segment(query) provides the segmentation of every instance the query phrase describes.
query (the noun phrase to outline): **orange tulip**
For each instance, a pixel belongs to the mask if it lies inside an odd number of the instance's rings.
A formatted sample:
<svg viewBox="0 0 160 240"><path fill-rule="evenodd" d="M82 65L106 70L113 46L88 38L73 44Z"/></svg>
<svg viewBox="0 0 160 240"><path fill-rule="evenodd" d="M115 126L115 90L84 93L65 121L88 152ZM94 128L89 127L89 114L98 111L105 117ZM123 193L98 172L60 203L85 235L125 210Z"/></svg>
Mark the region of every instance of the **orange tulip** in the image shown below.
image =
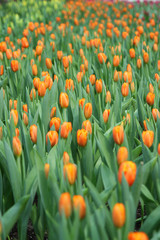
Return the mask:
<svg viewBox="0 0 160 240"><path fill-rule="evenodd" d="M37 88L37 91L39 86L40 80L40 78L36 77L33 79L33 84L36 90Z"/></svg>
<svg viewBox="0 0 160 240"><path fill-rule="evenodd" d="M72 185L75 183L77 176L77 167L76 165L72 163L67 163L69 164L65 164L63 168L63 173L65 178L67 178L69 183Z"/></svg>
<svg viewBox="0 0 160 240"><path fill-rule="evenodd" d="M33 143L37 143L37 126L34 124L30 126L30 137Z"/></svg>
<svg viewBox="0 0 160 240"><path fill-rule="evenodd" d="M64 213L67 218L71 215L72 211L72 205L70 193L66 192L67 193L62 193L59 200L59 212L60 214Z"/></svg>
<svg viewBox="0 0 160 240"><path fill-rule="evenodd" d="M94 85L96 80L96 76L93 74L94 75L90 75L89 79L90 79L91 84Z"/></svg>
<svg viewBox="0 0 160 240"><path fill-rule="evenodd" d="M132 47L129 51L130 56L131 58L135 58L135 51Z"/></svg>
<svg viewBox="0 0 160 240"><path fill-rule="evenodd" d="M47 68L50 69L52 68L52 62L50 58L46 58L46 60L45 60Z"/></svg>
<svg viewBox="0 0 160 240"><path fill-rule="evenodd" d="M12 57L12 50L11 49L7 49L6 52L6 56L9 61Z"/></svg>
<svg viewBox="0 0 160 240"><path fill-rule="evenodd" d="M151 107L154 103L155 94L150 92L149 92L146 97L146 101Z"/></svg>
<svg viewBox="0 0 160 240"><path fill-rule="evenodd" d="M60 93L59 102L61 107L63 108L67 108L69 105L69 98L67 94L67 93L62 92Z"/></svg>
<svg viewBox="0 0 160 240"><path fill-rule="evenodd" d="M144 52L143 57L144 62L147 63L149 62L149 54L146 52Z"/></svg>
<svg viewBox="0 0 160 240"><path fill-rule="evenodd" d="M92 126L90 121L88 120L84 121L83 121L82 125L82 129L84 129L91 134L92 134Z"/></svg>
<svg viewBox="0 0 160 240"><path fill-rule="evenodd" d="M10 112L10 120L12 116L13 118L15 127L16 125L17 127L18 121L18 114L17 110L12 109Z"/></svg>
<svg viewBox="0 0 160 240"><path fill-rule="evenodd" d="M81 82L82 82L83 74L84 76L83 72L78 72L77 77L78 83Z"/></svg>
<svg viewBox="0 0 160 240"><path fill-rule="evenodd" d="M86 103L84 110L84 114L86 119L90 118L92 114L92 104L90 103Z"/></svg>
<svg viewBox="0 0 160 240"><path fill-rule="evenodd" d="M69 89L70 91L71 89L71 87L73 91L74 89L74 83L72 79L66 79L65 90Z"/></svg>
<svg viewBox="0 0 160 240"><path fill-rule="evenodd" d="M44 82L39 82L38 91L38 95L41 97L45 96L46 92L46 87Z"/></svg>
<svg viewBox="0 0 160 240"><path fill-rule="evenodd" d="M121 184L122 178L123 173L124 175L124 176L129 186L132 186L134 182L135 181L137 168L135 163L131 161L125 161L120 165L118 173L118 179Z"/></svg>
<svg viewBox="0 0 160 240"><path fill-rule="evenodd" d="M16 136L14 137L13 138L12 144L14 155L16 156L20 156L22 153L22 146L20 141L18 137Z"/></svg>
<svg viewBox="0 0 160 240"><path fill-rule="evenodd" d="M74 209L75 209L79 211L79 215L80 219L83 219L85 217L86 213L86 206L84 198L80 195L74 195L73 198L73 205Z"/></svg>
<svg viewBox="0 0 160 240"><path fill-rule="evenodd" d="M85 98L83 98L79 100L79 106L82 107L82 110L85 102Z"/></svg>
<svg viewBox="0 0 160 240"><path fill-rule="evenodd" d="M113 65L114 67L118 67L120 62L119 56L117 55L115 55L113 59Z"/></svg>
<svg viewBox="0 0 160 240"><path fill-rule="evenodd" d="M98 59L101 65L103 62L105 63L107 59L106 55L103 53L99 53L98 55Z"/></svg>
<svg viewBox="0 0 160 240"><path fill-rule="evenodd" d="M71 133L72 129L72 125L71 122L63 122L63 124L61 126L61 137L66 139L68 136L70 131Z"/></svg>
<svg viewBox="0 0 160 240"><path fill-rule="evenodd" d="M125 71L123 74L124 81L127 82L128 80L129 85L132 81L132 72L130 71Z"/></svg>
<svg viewBox="0 0 160 240"><path fill-rule="evenodd" d="M114 225L118 228L124 227L123 226L125 223L126 218L126 214L125 207L123 203L116 203L113 208L112 213L112 218Z"/></svg>
<svg viewBox="0 0 160 240"><path fill-rule="evenodd" d="M116 144L121 145L123 143L124 137L124 131L123 126L115 126L113 129L113 137L114 141Z"/></svg>
<svg viewBox="0 0 160 240"><path fill-rule="evenodd" d="M87 142L87 138L88 132L84 129L79 129L77 132L77 141L78 145L83 147L86 146Z"/></svg>
<svg viewBox="0 0 160 240"><path fill-rule="evenodd" d="M157 115L159 119L160 117L160 111L159 113L158 109L153 108L152 110L152 114L155 121L157 121Z"/></svg>
<svg viewBox="0 0 160 240"><path fill-rule="evenodd" d="M123 83L121 89L122 96L124 97L128 96L129 92L129 84L127 83Z"/></svg>
<svg viewBox="0 0 160 240"><path fill-rule="evenodd" d="M35 76L37 76L38 73L38 69L36 64L33 64L32 69L32 74Z"/></svg>
<svg viewBox="0 0 160 240"><path fill-rule="evenodd" d="M63 60L62 58L64 68L68 68L69 66L69 60L67 56L65 56L64 58L63 56Z"/></svg>
<svg viewBox="0 0 160 240"><path fill-rule="evenodd" d="M50 118L53 118L56 114L56 107L52 107L51 111Z"/></svg>
<svg viewBox="0 0 160 240"><path fill-rule="evenodd" d="M28 125L28 117L26 113L24 111L23 116L23 121L26 126Z"/></svg>
<svg viewBox="0 0 160 240"><path fill-rule="evenodd" d="M128 240L149 240L149 239L146 233L142 232L130 232L128 235Z"/></svg>
<svg viewBox="0 0 160 240"><path fill-rule="evenodd" d="M95 85L96 91L97 93L101 93L102 91L102 80L100 79L98 80L96 80Z"/></svg>
<svg viewBox="0 0 160 240"><path fill-rule="evenodd" d="M58 133L55 131L49 131L46 135L46 144L48 144L48 137L51 145L51 147L52 147L58 143Z"/></svg>
<svg viewBox="0 0 160 240"><path fill-rule="evenodd" d="M110 109L108 110L109 109L105 109L103 113L103 117L104 123L107 123L108 121L109 116L110 112Z"/></svg>
<svg viewBox="0 0 160 240"><path fill-rule="evenodd" d="M34 99L32 98L36 98L36 91L33 87L33 89L31 89L30 96L31 101Z"/></svg>
<svg viewBox="0 0 160 240"><path fill-rule="evenodd" d="M128 151L126 147L120 147L117 153L117 159L119 166L122 162L127 161L128 157Z"/></svg>
<svg viewBox="0 0 160 240"><path fill-rule="evenodd" d="M157 151L160 156L160 142L158 145Z"/></svg>
<svg viewBox="0 0 160 240"><path fill-rule="evenodd" d="M37 46L36 47L36 55L40 56L42 54L43 46L39 45Z"/></svg>
<svg viewBox="0 0 160 240"><path fill-rule="evenodd" d="M107 102L111 103L111 95L110 91L107 91L106 94L105 102L107 103Z"/></svg>
<svg viewBox="0 0 160 240"><path fill-rule="evenodd" d="M144 144L149 148L152 146L154 139L154 132L152 131L146 130L148 131L143 131L142 134L142 139Z"/></svg>
<svg viewBox="0 0 160 240"><path fill-rule="evenodd" d="M137 59L137 68L140 69L142 65L142 63L141 59Z"/></svg>
<svg viewBox="0 0 160 240"><path fill-rule="evenodd" d="M0 76L2 76L4 72L4 66L2 64L0 67Z"/></svg>
<svg viewBox="0 0 160 240"><path fill-rule="evenodd" d="M57 51L57 57L59 61L61 61L63 54L63 52L61 51Z"/></svg>
<svg viewBox="0 0 160 240"><path fill-rule="evenodd" d="M11 68L13 72L19 71L18 70L19 66L17 65L19 65L17 60L12 60L11 63Z"/></svg>
<svg viewBox="0 0 160 240"><path fill-rule="evenodd" d="M56 131L58 132L59 130L61 121L60 118L54 117L50 120L50 128L54 125Z"/></svg>
<svg viewBox="0 0 160 240"><path fill-rule="evenodd" d="M63 164L68 164L69 162L69 158L70 160L69 154L66 152L64 152L63 155Z"/></svg>
<svg viewBox="0 0 160 240"><path fill-rule="evenodd" d="M1 125L0 130L0 140L2 140L3 134L3 130Z"/></svg>

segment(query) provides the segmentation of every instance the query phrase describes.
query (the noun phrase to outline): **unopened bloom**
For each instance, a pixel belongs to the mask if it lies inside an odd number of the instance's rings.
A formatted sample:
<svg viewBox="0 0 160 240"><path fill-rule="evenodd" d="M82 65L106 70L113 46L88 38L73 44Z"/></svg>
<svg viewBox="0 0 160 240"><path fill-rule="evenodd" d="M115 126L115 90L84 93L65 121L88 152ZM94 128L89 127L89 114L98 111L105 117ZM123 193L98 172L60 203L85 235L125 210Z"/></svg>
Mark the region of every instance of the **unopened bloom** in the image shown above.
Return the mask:
<svg viewBox="0 0 160 240"><path fill-rule="evenodd" d="M77 132L77 141L78 145L83 147L86 146L87 142L87 138L88 132L84 129L79 129Z"/></svg>
<svg viewBox="0 0 160 240"><path fill-rule="evenodd" d="M113 208L112 213L112 218L114 225L118 228L124 227L122 226L125 224L126 214L125 207L123 203L116 203Z"/></svg>
<svg viewBox="0 0 160 240"><path fill-rule="evenodd" d="M126 180L129 186L133 185L134 181L135 181L137 168L135 163L131 161L125 161L120 165L118 173L118 179L121 184L122 178L122 173L123 173Z"/></svg>
<svg viewBox="0 0 160 240"><path fill-rule="evenodd" d="M20 156L22 153L22 146L20 141L18 137L16 136L14 137L13 138L12 144L14 155L16 156Z"/></svg>
<svg viewBox="0 0 160 240"><path fill-rule="evenodd" d="M65 178L67 178L69 183L72 185L75 183L77 176L77 167L76 165L72 163L67 163L69 164L65 164L63 168L63 173Z"/></svg>
<svg viewBox="0 0 160 240"><path fill-rule="evenodd" d="M74 195L73 198L73 205L74 209L77 209L78 210L80 219L83 219L85 217L86 213L86 206L84 198L80 195Z"/></svg>
<svg viewBox="0 0 160 240"><path fill-rule="evenodd" d="M70 193L66 192L67 193L62 193L59 200L59 211L61 215L63 213L64 211L64 213L67 218L71 215L72 211L72 205Z"/></svg>
<svg viewBox="0 0 160 240"><path fill-rule="evenodd" d="M146 130L148 131L143 131L142 134L142 139L144 144L149 148L152 146L154 139L154 132L152 131Z"/></svg>
<svg viewBox="0 0 160 240"><path fill-rule="evenodd" d="M121 145L123 143L124 137L124 131L123 126L115 126L113 129L113 137L114 141L116 144Z"/></svg>

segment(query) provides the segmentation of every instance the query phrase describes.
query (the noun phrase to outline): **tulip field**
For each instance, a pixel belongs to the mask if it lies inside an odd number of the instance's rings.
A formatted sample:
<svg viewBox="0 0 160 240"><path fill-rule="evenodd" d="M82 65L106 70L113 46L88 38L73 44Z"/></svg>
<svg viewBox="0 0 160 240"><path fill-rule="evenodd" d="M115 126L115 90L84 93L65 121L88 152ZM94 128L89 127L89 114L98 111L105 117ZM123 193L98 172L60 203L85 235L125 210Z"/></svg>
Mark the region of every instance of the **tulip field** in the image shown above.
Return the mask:
<svg viewBox="0 0 160 240"><path fill-rule="evenodd" d="M0 240L26 240L30 239L73 240L160 240L160 61L160 3L147 2L91 1L61 1L57 0L45 1L21 0L23 1L9 1L0 5Z"/></svg>

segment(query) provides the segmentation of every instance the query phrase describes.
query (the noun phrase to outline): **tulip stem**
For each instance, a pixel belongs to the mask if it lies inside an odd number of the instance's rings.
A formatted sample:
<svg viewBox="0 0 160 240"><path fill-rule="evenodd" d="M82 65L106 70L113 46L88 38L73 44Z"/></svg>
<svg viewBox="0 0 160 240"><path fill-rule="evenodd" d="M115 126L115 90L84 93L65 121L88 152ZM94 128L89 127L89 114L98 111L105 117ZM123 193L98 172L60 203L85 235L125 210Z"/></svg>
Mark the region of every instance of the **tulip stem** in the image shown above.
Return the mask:
<svg viewBox="0 0 160 240"><path fill-rule="evenodd" d="M21 175L21 159L19 155L17 158L17 166L20 173Z"/></svg>
<svg viewBox="0 0 160 240"><path fill-rule="evenodd" d="M118 240L121 240L122 239L121 228L118 228L117 232L118 238Z"/></svg>

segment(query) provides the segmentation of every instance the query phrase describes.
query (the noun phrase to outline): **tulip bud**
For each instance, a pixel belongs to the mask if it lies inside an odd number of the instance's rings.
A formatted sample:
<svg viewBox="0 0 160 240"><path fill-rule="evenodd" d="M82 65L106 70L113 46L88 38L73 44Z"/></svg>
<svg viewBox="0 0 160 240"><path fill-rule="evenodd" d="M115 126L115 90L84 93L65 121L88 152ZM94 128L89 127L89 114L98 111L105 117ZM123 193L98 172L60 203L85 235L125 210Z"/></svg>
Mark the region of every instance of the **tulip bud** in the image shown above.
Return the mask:
<svg viewBox="0 0 160 240"><path fill-rule="evenodd" d="M69 154L66 152L64 152L63 155L63 164L68 164L69 162L69 158L70 160Z"/></svg>
<svg viewBox="0 0 160 240"><path fill-rule="evenodd" d="M154 132L152 131L146 130L148 131L143 131L142 134L142 139L144 144L149 148L152 146L154 139Z"/></svg>
<svg viewBox="0 0 160 240"><path fill-rule="evenodd" d="M69 66L69 60L67 56L65 56L64 58L63 56L63 60L62 58L64 68L68 68Z"/></svg>
<svg viewBox="0 0 160 240"><path fill-rule="evenodd" d="M131 58L135 58L135 51L132 47L129 51L130 56Z"/></svg>
<svg viewBox="0 0 160 240"><path fill-rule="evenodd" d="M38 73L38 69L36 64L33 64L32 69L32 74L35 76L37 76Z"/></svg>
<svg viewBox="0 0 160 240"><path fill-rule="evenodd" d="M82 129L84 129L91 134L92 134L92 126L90 121L88 120L84 121L83 121L82 125Z"/></svg>
<svg viewBox="0 0 160 240"><path fill-rule="evenodd" d="M44 170L46 178L48 178L50 167L51 166L47 163L45 163Z"/></svg>
<svg viewBox="0 0 160 240"><path fill-rule="evenodd" d="M90 75L89 79L90 79L91 84L94 85L96 80L96 76L94 75Z"/></svg>
<svg viewBox="0 0 160 240"><path fill-rule="evenodd" d="M127 82L128 80L129 85L132 81L132 72L130 71L125 71L123 74L124 82Z"/></svg>
<svg viewBox="0 0 160 240"><path fill-rule="evenodd" d="M160 111L159 113L158 109L153 108L152 110L152 114L155 121L157 121L157 115L159 119L160 117Z"/></svg>
<svg viewBox="0 0 160 240"><path fill-rule="evenodd" d="M83 74L84 76L83 72L78 72L77 77L78 83L82 82Z"/></svg>
<svg viewBox="0 0 160 240"><path fill-rule="evenodd" d="M22 153L22 146L20 141L18 137L16 136L14 137L13 138L12 144L14 155L16 156L20 156Z"/></svg>
<svg viewBox="0 0 160 240"><path fill-rule="evenodd" d="M26 113L23 113L23 121L26 126L28 125L28 117Z"/></svg>
<svg viewBox="0 0 160 240"><path fill-rule="evenodd" d="M88 133L85 129L81 129L77 131L77 141L78 145L83 147L86 146L87 142L87 137Z"/></svg>
<svg viewBox="0 0 160 240"><path fill-rule="evenodd" d="M92 114L92 104L90 103L86 103L84 110L84 114L86 119L90 118Z"/></svg>
<svg viewBox="0 0 160 240"><path fill-rule="evenodd" d="M51 111L50 118L53 118L56 114L56 107L52 107Z"/></svg>
<svg viewBox="0 0 160 240"><path fill-rule="evenodd" d="M17 110L12 109L10 112L10 121L12 116L13 118L15 127L16 125L17 127L18 121L18 114Z"/></svg>
<svg viewBox="0 0 160 240"><path fill-rule="evenodd" d="M31 89L30 96L31 101L33 101L33 98L36 98L36 91L33 87L33 89Z"/></svg>
<svg viewBox="0 0 160 240"><path fill-rule="evenodd" d="M70 131L71 133L72 129L72 125L71 122L63 122L63 124L61 126L61 137L66 139L68 136Z"/></svg>
<svg viewBox="0 0 160 240"><path fill-rule="evenodd" d="M59 102L61 107L63 108L67 108L69 105L69 98L67 94L67 93L62 92L60 93Z"/></svg>
<svg viewBox="0 0 160 240"><path fill-rule="evenodd" d="M123 143L124 137L124 131L123 126L115 126L113 129L113 137L114 141L116 144L121 145Z"/></svg>
<svg viewBox="0 0 160 240"><path fill-rule="evenodd" d="M57 51L57 57L59 61L61 61L63 54L63 52L61 51Z"/></svg>
<svg viewBox="0 0 160 240"><path fill-rule="evenodd" d="M36 55L39 56L42 54L43 47L41 45L37 45L39 46L36 46Z"/></svg>
<svg viewBox="0 0 160 240"><path fill-rule="evenodd" d="M0 76L2 76L4 72L4 66L2 64L0 67Z"/></svg>
<svg viewBox="0 0 160 240"><path fill-rule="evenodd" d="M61 121L60 118L55 117L51 119L50 124L50 129L54 124L55 128L55 129L58 133L59 130Z"/></svg>
<svg viewBox="0 0 160 240"><path fill-rule="evenodd" d="M12 60L11 63L11 68L13 72L19 71L18 70L18 61L16 60Z"/></svg>
<svg viewBox="0 0 160 240"><path fill-rule="evenodd" d="M74 195L73 198L73 205L74 209L75 209L79 211L79 215L80 219L83 219L85 217L86 213L86 206L84 198L80 195Z"/></svg>
<svg viewBox="0 0 160 240"><path fill-rule="evenodd" d="M120 147L117 153L117 159L119 166L122 162L127 161L128 157L128 151L126 147Z"/></svg>
<svg viewBox="0 0 160 240"><path fill-rule="evenodd" d="M126 214L125 207L123 203L116 203L113 208L112 213L112 218L114 225L118 228L124 227L122 226L125 224Z"/></svg>
<svg viewBox="0 0 160 240"><path fill-rule="evenodd" d="M23 110L24 112L28 112L28 109L27 104L23 104Z"/></svg>
<svg viewBox="0 0 160 240"><path fill-rule="evenodd" d="M51 145L51 147L52 147L58 143L58 133L55 131L49 131L46 135L46 144L48 144L48 137Z"/></svg>
<svg viewBox="0 0 160 240"><path fill-rule="evenodd" d="M34 124L30 126L30 137L33 143L36 143L37 141L37 126Z"/></svg>
<svg viewBox="0 0 160 240"><path fill-rule="evenodd" d="M38 91L38 95L41 97L45 96L46 91L46 87L44 82L39 82Z"/></svg>
<svg viewBox="0 0 160 240"><path fill-rule="evenodd" d="M149 239L146 233L142 232L130 232L128 235L128 240L149 240Z"/></svg>
<svg viewBox="0 0 160 240"><path fill-rule="evenodd" d="M62 193L59 200L59 212L61 215L64 211L64 213L67 218L71 215L72 209L72 205L70 193L66 192L67 193Z"/></svg>
<svg viewBox="0 0 160 240"><path fill-rule="evenodd" d="M111 103L111 95L110 91L107 91L106 94L105 102L107 103L107 102Z"/></svg>
<svg viewBox="0 0 160 240"><path fill-rule="evenodd" d="M135 181L137 168L135 163L131 161L125 161L120 165L118 173L118 179L121 184L122 178L122 173L123 173L126 180L129 186L133 185L134 181Z"/></svg>
<svg viewBox="0 0 160 240"><path fill-rule="evenodd" d="M63 168L63 170L64 178L68 177L67 178L69 183L72 185L75 183L77 176L77 167L76 165L72 163L67 163L69 164L65 164Z"/></svg>
<svg viewBox="0 0 160 240"><path fill-rule="evenodd" d="M50 69L52 68L52 62L50 58L46 58L46 60L45 60L47 68Z"/></svg>
<svg viewBox="0 0 160 240"><path fill-rule="evenodd" d="M120 62L119 56L117 55L115 55L113 59L113 65L114 67L118 67Z"/></svg>
<svg viewBox="0 0 160 240"><path fill-rule="evenodd" d="M102 63L103 65L103 61L105 63L107 59L106 55L103 53L99 53L98 55L98 59L101 65Z"/></svg>
<svg viewBox="0 0 160 240"><path fill-rule="evenodd" d="M96 91L97 93L101 93L102 91L102 80L100 78L98 81L97 79L95 85Z"/></svg>
<svg viewBox="0 0 160 240"><path fill-rule="evenodd" d="M82 108L82 110L84 105L85 99L86 98L83 98L79 100L79 106L83 107Z"/></svg>
<svg viewBox="0 0 160 240"><path fill-rule="evenodd" d="M65 90L69 89L70 91L72 89L74 92L74 83L72 79L66 79Z"/></svg>
<svg viewBox="0 0 160 240"><path fill-rule="evenodd" d="M137 59L137 68L140 69L142 64L141 59Z"/></svg>
<svg viewBox="0 0 160 240"><path fill-rule="evenodd" d="M154 103L155 94L150 92L149 92L146 97L146 101L151 107Z"/></svg>
<svg viewBox="0 0 160 240"><path fill-rule="evenodd" d="M107 123L108 121L109 116L110 112L110 109L108 110L109 109L105 109L103 113L103 117L104 123Z"/></svg>
<svg viewBox="0 0 160 240"><path fill-rule="evenodd" d="M146 52L144 52L143 57L144 62L147 64L149 61L149 54Z"/></svg>
<svg viewBox="0 0 160 240"><path fill-rule="evenodd" d="M123 83L121 89L122 96L124 97L128 96L129 92L129 84L127 83Z"/></svg>

